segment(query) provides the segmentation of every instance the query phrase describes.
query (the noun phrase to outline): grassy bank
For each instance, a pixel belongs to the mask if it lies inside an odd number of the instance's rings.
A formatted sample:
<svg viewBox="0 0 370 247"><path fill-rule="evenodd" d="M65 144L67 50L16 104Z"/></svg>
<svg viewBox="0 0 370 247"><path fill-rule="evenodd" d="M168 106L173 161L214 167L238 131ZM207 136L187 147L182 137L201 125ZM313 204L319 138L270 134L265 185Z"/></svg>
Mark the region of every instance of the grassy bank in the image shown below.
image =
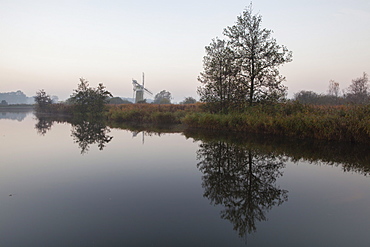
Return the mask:
<svg viewBox="0 0 370 247"><path fill-rule="evenodd" d="M260 133L303 138L311 138L325 140L331 140L355 142L370 143L370 106L362 105L334 106L320 106L306 105L294 103L289 103L269 105L259 105L248 108L243 113L237 112L226 114L216 114L205 111L202 104L180 105L133 104L115 105L107 105L104 113L107 120L112 123L125 123L145 125L152 124L156 125L171 124L182 124L189 128L194 128L232 132ZM50 109L50 112L64 115L73 114L73 107L57 104Z"/></svg>
<svg viewBox="0 0 370 247"><path fill-rule="evenodd" d="M182 122L189 126L197 128L202 128L226 131L239 132L262 133L287 136L294 136L300 138L308 138L370 143L370 106L318 106L304 105L296 103L288 103L265 106L256 106L248 109L242 113L233 113L224 115L220 114L200 113L192 113L185 116Z"/></svg>
<svg viewBox="0 0 370 247"><path fill-rule="evenodd" d="M107 115L108 121L132 123L148 124L181 124L183 120L187 115L192 113L201 112L201 104L176 105L168 104L170 105L148 104L124 104L122 105L112 105L108 106L108 110Z"/></svg>

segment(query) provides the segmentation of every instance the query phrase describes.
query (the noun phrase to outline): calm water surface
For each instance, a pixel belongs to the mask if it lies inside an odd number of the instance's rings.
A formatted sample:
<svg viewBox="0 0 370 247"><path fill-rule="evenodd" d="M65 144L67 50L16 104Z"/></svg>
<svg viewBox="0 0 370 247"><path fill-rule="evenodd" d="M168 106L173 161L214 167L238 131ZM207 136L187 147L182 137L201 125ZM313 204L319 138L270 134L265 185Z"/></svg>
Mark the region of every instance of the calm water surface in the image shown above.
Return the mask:
<svg viewBox="0 0 370 247"><path fill-rule="evenodd" d="M176 133L166 134L135 132L118 128L110 128L101 123L90 123L38 121L32 113L20 115L2 113L0 120L0 246L331 246L369 246L370 242L370 153L367 146L295 142L251 138L246 140L231 136L199 133Z"/></svg>

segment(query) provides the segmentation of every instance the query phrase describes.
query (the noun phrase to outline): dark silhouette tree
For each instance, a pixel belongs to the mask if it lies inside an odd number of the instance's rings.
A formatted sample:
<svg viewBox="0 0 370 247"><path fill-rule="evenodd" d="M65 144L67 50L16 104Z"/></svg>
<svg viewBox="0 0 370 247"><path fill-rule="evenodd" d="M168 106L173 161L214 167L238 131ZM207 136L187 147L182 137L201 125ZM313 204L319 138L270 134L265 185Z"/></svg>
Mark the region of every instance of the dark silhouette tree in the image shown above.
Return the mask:
<svg viewBox="0 0 370 247"><path fill-rule="evenodd" d="M227 113L229 108L233 105L237 105L243 102L242 93L244 90L239 83L240 67L236 63L236 54L230 47L230 45L224 40L216 39L212 40L209 46L205 46L206 54L203 59L203 66L204 70L198 79L204 86L198 87L198 93L200 96L200 101L208 103L208 108L212 111Z"/></svg>
<svg viewBox="0 0 370 247"><path fill-rule="evenodd" d="M36 92L36 96L34 97L36 104L36 110L40 112L44 112L48 111L51 104L52 104L52 100L50 96L49 96L43 89Z"/></svg>
<svg viewBox="0 0 370 247"><path fill-rule="evenodd" d="M278 101L285 98L287 89L282 83L285 79L279 72L278 67L286 63L292 61L292 52L288 50L285 46L278 45L276 41L272 36L272 31L262 27L262 16L258 14L254 15L252 5L249 5L237 19L236 23L232 26L224 29L225 41L217 39L212 41L210 45L206 47L206 55L204 58L204 71L199 79L204 85L198 90L202 101L207 102L219 103L223 109L223 105L230 99L243 100L237 104L243 106L246 104L251 105L256 102L271 102ZM239 97L232 96L233 93Z"/></svg>
<svg viewBox="0 0 370 247"><path fill-rule="evenodd" d="M104 111L104 107L107 102L108 104L109 98L113 95L108 91L106 90L104 85L100 82L97 88L93 88L89 87L89 82L83 78L80 78L80 84L78 84L78 87L71 96L69 101L76 106L75 107L76 113L94 115L99 115Z"/></svg>
<svg viewBox="0 0 370 247"><path fill-rule="evenodd" d="M364 72L362 77L352 80L352 81L351 85L347 88L347 92L346 97L349 102L357 104L362 104L367 103L369 102L368 79L368 75Z"/></svg>

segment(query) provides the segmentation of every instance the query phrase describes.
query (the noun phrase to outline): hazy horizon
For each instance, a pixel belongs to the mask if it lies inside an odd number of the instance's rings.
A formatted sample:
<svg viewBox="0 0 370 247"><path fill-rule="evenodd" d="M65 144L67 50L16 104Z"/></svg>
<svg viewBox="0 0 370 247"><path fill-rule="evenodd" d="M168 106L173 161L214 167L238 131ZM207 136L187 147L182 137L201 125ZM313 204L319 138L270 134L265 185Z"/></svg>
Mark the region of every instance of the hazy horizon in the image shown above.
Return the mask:
<svg viewBox="0 0 370 247"><path fill-rule="evenodd" d="M86 78L94 88L101 81L113 95L128 98L132 97L132 78L141 82L142 72L145 72L145 86L155 94L164 89L172 93L175 102L180 102L186 97L191 96L198 99L196 88L201 84L196 80L202 70L202 60L205 53L204 48L216 37L222 38L223 29L234 24L238 15L249 5L249 1L234 0L228 1L187 1L175 2L166 0L152 1L31 1L0 1L0 30L2 34L0 64L0 92L22 91L28 96L33 96L37 90L44 89L49 95L57 95L61 101L70 96L77 87L80 77ZM289 89L289 97L301 90L309 90L324 94L331 80L339 81L341 90L347 88L353 79L360 77L364 71L370 74L370 50L368 46L370 39L370 33L366 31L370 23L370 2L365 0L312 1L300 2L289 0L276 1L256 0L253 4L254 13L262 14L264 27L273 31L273 37L277 39L278 44L284 45L293 52L293 61L281 67L281 74L287 78L285 84Z"/></svg>

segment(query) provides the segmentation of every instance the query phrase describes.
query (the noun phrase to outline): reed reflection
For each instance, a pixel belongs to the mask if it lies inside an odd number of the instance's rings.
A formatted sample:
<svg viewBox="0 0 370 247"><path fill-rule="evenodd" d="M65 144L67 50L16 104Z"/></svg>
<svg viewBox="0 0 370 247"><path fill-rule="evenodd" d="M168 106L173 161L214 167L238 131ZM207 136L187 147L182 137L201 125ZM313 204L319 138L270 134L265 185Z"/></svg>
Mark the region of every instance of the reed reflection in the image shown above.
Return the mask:
<svg viewBox="0 0 370 247"><path fill-rule="evenodd" d="M279 206L288 199L288 191L279 188L276 184L276 179L283 175L282 168L284 168L286 159L282 156L271 153L264 153L259 150L222 141L210 141L200 144L200 148L197 152L197 158L200 162L196 165L203 174L202 179L202 185L204 189L204 197L208 198L213 205L221 205L225 207L221 212L221 218L229 220L233 224L235 232L236 230L241 238L257 230L256 226L257 222L267 220L266 213L275 206Z"/></svg>

